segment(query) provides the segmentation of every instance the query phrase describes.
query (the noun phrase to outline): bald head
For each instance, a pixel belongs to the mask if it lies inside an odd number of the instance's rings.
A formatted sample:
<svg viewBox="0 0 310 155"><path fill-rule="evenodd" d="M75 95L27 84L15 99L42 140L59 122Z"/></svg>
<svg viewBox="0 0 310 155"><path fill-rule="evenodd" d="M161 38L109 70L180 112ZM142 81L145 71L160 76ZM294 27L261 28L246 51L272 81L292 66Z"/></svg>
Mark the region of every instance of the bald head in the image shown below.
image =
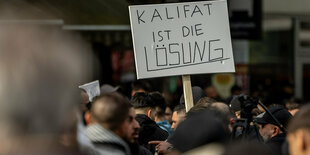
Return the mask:
<svg viewBox="0 0 310 155"><path fill-rule="evenodd" d="M108 94L102 95L94 99L93 104L91 108L91 115L92 121L98 123L111 130L115 130L118 129L128 116L130 105L129 103L124 97L117 93L112 93Z"/></svg>
<svg viewBox="0 0 310 155"><path fill-rule="evenodd" d="M215 102L213 103L209 106L218 110L224 114L228 115L231 114L231 110L230 110L228 105L224 103L220 102Z"/></svg>

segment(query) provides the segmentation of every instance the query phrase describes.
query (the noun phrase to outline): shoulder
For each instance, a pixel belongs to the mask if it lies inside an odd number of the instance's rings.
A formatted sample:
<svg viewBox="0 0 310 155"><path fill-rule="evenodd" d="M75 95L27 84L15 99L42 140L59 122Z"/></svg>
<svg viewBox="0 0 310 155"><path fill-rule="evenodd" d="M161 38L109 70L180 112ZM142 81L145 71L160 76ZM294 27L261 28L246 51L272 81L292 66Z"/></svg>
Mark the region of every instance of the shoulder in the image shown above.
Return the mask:
<svg viewBox="0 0 310 155"><path fill-rule="evenodd" d="M95 150L101 155L126 155L126 151L119 146L114 144L109 144L101 143L99 144L95 144Z"/></svg>
<svg viewBox="0 0 310 155"><path fill-rule="evenodd" d="M139 155L152 155L152 154L149 150L142 146L139 146Z"/></svg>

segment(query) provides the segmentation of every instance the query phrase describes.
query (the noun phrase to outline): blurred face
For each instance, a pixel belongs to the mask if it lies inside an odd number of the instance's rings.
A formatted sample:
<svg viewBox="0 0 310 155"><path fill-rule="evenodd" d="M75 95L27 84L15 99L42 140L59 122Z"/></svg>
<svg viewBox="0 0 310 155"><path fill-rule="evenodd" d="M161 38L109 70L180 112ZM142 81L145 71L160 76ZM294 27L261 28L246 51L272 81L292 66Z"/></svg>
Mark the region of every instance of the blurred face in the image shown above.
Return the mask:
<svg viewBox="0 0 310 155"><path fill-rule="evenodd" d="M214 87L207 87L205 90L205 94L209 97L213 98L217 98L218 95L217 92Z"/></svg>
<svg viewBox="0 0 310 155"><path fill-rule="evenodd" d="M89 97L87 93L83 91L81 91L81 103L83 104L87 104L89 101Z"/></svg>
<svg viewBox="0 0 310 155"><path fill-rule="evenodd" d="M302 153L300 153L301 149L300 151L301 142L299 135L296 133L291 133L287 135L287 139L289 144L289 153L292 155L297 155Z"/></svg>
<svg viewBox="0 0 310 155"><path fill-rule="evenodd" d="M86 105L89 103L89 98L86 92L82 91L81 92L81 98L82 110L84 111L88 110L87 109Z"/></svg>
<svg viewBox="0 0 310 155"><path fill-rule="evenodd" d="M290 155L306 155L310 154L310 137L309 130L304 128L302 128L295 131L293 133L289 133L287 136L287 138L289 145L289 151Z"/></svg>
<svg viewBox="0 0 310 155"><path fill-rule="evenodd" d="M168 122L172 124L172 112L170 108L171 107L166 107L165 114L165 119L169 121Z"/></svg>
<svg viewBox="0 0 310 155"><path fill-rule="evenodd" d="M240 119L241 117L241 111L236 111L235 114L236 118Z"/></svg>
<svg viewBox="0 0 310 155"><path fill-rule="evenodd" d="M136 119L136 114L134 108L130 108L129 112L129 116L128 117L124 122L121 128L121 138L122 138L127 141L131 143L133 143L138 140L139 135L139 131L140 127L139 124Z"/></svg>
<svg viewBox="0 0 310 155"><path fill-rule="evenodd" d="M182 122L185 118L185 113L179 113L179 114L175 111L174 110L172 117L172 124L171 128L174 130L176 130L176 129L180 122Z"/></svg>
<svg viewBox="0 0 310 155"><path fill-rule="evenodd" d="M266 125L261 125L259 130L260 134L263 138L265 142L272 138L274 135L275 137L275 134L277 126L270 124L264 124Z"/></svg>

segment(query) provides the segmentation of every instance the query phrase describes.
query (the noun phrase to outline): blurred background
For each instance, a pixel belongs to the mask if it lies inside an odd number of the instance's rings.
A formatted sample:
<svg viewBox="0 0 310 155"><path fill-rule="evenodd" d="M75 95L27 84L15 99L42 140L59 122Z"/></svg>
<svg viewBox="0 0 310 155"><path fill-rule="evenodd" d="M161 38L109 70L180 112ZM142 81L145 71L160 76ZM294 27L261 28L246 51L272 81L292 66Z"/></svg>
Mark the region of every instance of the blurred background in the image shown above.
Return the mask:
<svg viewBox="0 0 310 155"><path fill-rule="evenodd" d="M236 71L235 73L227 74L212 74L192 75L192 86L198 86L205 88L212 85L216 90L220 97L224 99L231 95L230 90L233 85L237 85L241 87L243 92L252 95L268 98L269 96L278 97L294 97L302 99L306 102L310 101L310 91L306 91L310 86L310 0L228 0L231 32ZM90 0L14 0L6 1L2 0L0 3L0 9L6 16L0 16L0 24L4 24L12 22L16 22L20 24L34 24L57 27L63 31L70 31L80 34L85 41L91 44L92 52L98 58L88 63L93 66L94 70L89 73L92 80L99 80L101 84L108 83L115 86L119 86L124 93L130 96L130 83L136 80L134 58L129 21L129 17L128 6L135 4L150 4L184 2L183 0ZM182 84L180 75L175 77L168 77L148 79L154 89L171 95L170 103L178 100L178 95L182 93ZM13 15L19 13L18 17Z"/></svg>

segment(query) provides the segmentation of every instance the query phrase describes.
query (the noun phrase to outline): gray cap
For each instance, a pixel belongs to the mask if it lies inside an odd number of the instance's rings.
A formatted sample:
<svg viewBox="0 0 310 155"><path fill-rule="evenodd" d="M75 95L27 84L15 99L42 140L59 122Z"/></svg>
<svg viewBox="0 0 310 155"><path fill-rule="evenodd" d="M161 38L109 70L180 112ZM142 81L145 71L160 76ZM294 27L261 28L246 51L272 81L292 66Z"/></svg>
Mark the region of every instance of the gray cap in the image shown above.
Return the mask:
<svg viewBox="0 0 310 155"><path fill-rule="evenodd" d="M195 87L192 87L192 91L194 106L198 101L198 100L204 97L208 97L207 96L201 88L197 86L193 86ZM184 94L182 94L182 96L180 98L180 104L185 104Z"/></svg>
<svg viewBox="0 0 310 155"><path fill-rule="evenodd" d="M118 90L119 88L119 86L114 87L108 84L105 84L100 87L100 91L101 95L104 94L106 94L114 92Z"/></svg>

